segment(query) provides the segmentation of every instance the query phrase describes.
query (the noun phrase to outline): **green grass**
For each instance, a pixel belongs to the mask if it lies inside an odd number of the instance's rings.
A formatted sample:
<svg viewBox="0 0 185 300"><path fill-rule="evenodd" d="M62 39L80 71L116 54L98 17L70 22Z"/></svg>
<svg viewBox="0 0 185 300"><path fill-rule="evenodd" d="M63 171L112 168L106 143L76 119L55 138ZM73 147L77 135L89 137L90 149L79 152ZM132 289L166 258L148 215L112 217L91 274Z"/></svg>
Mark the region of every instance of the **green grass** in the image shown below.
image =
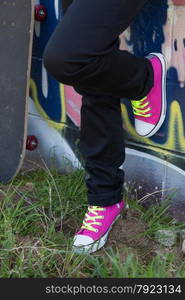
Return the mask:
<svg viewBox="0 0 185 300"><path fill-rule="evenodd" d="M26 172L8 185L0 185L0 278L49 278L53 277L94 278L120 278L125 277L129 278L142 277L185 277L185 263L180 247L180 243L171 249L167 249L157 244L154 239L156 230L163 228L172 229L185 228L184 224L179 224L167 215L167 203L146 209L137 201L127 194L127 201L130 207L127 214L123 213L121 218L111 233L110 239L105 248L91 255L76 255L71 250L73 237L81 222L87 207L86 190L83 171L77 171L69 175L62 175L42 169L31 172ZM128 229L134 232L130 233L121 235L122 229L126 231L127 224L132 224Z"/></svg>

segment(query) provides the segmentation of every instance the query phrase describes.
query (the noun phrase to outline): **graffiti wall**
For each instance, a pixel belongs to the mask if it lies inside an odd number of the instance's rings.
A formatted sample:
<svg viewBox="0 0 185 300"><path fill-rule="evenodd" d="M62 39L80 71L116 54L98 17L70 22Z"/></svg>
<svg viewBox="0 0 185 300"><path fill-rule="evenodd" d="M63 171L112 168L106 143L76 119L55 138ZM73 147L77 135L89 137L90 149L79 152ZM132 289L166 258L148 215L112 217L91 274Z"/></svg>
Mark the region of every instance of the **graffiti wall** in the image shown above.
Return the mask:
<svg viewBox="0 0 185 300"><path fill-rule="evenodd" d="M184 183L185 177L185 134L184 130L185 114L184 104L185 98L185 0L149 0L146 5L128 29L120 36L121 43L120 48L129 50L139 56L144 56L151 52L163 52L168 61L167 92L168 109L166 120L159 132L151 138L140 138L135 132L133 124L133 117L130 102L126 99L121 99L124 132L127 143L126 160L123 166L126 174L126 180L125 189L131 186L138 198L144 197L150 201L154 199L160 199L168 196L172 201L170 213L180 220L185 220L185 187ZM38 137L38 147L33 152L27 151L27 158L34 159L41 157L49 167L55 167L61 172L70 172L77 168L81 168L80 155L78 148L80 121L81 96L76 93L72 87L62 85L55 81L46 71L42 62L42 56L45 46L57 23L63 16L61 0L36 0L36 5L44 5L48 14L42 21L38 20L35 23L35 30L32 65L32 75L30 93L29 122L29 134Z"/></svg>

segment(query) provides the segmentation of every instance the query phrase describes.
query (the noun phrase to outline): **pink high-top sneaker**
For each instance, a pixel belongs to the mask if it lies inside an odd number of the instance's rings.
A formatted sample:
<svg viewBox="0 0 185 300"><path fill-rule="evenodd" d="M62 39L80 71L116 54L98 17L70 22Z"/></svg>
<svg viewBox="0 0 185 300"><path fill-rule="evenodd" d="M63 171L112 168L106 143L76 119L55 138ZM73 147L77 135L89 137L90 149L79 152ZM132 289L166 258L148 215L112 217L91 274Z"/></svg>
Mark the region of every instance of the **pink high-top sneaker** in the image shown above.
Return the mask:
<svg viewBox="0 0 185 300"><path fill-rule="evenodd" d="M74 238L73 247L74 252L79 253L90 253L94 252L98 250L104 246L107 240L110 229L111 230L112 226L119 217L121 212L125 205L126 204L123 201L108 207L89 206L82 225L81 228L77 233Z"/></svg>
<svg viewBox="0 0 185 300"><path fill-rule="evenodd" d="M162 54L158 53L151 53L147 58L149 59L152 65L154 73L154 84L148 95L142 99L138 101L131 101L133 109L135 120L135 127L136 131L140 136L145 137L150 137L158 131L162 125L165 119L166 113L166 72L167 66L165 58Z"/></svg>

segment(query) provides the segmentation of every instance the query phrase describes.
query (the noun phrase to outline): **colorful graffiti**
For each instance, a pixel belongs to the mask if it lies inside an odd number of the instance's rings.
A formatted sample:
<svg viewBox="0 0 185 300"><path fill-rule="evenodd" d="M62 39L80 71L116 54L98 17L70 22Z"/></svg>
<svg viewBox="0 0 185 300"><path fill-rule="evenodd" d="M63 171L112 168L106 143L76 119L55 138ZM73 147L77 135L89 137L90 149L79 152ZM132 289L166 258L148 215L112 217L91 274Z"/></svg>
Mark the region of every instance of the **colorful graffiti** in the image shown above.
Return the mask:
<svg viewBox="0 0 185 300"><path fill-rule="evenodd" d="M164 197L168 194L172 196L177 205L174 214L180 219L185 219L184 190L184 169L185 138L184 125L185 119L184 103L185 81L185 43L184 34L182 29L184 25L185 1L153 1L151 0L136 18L127 31L123 33L121 47L133 52L139 56L144 56L151 52L163 52L167 59L168 64L167 85L167 92L168 108L166 120L159 132L153 137L149 139L144 139L137 136L134 129L131 109L128 101L122 100L122 111L127 140L128 149L126 167L128 179L136 181L136 191L140 195L144 194L141 188L143 185L148 192L161 190L159 197ZM145 175L143 180L143 172L138 172L133 176L135 168L139 170L139 164L142 164ZM137 183L140 183L140 191L137 187Z"/></svg>
<svg viewBox="0 0 185 300"><path fill-rule="evenodd" d="M135 134L131 106L127 99L121 99L124 132L127 143L127 156L124 166L126 173L126 181L133 183L135 193L141 198L145 194L158 198L173 194L173 203L176 207L171 211L177 218L185 220L185 188L183 183L185 178L185 134L184 130L185 116L184 104L185 94L185 37L182 29L185 25L185 0L149 0L146 5L128 29L120 37L120 47L134 53L139 56L144 56L151 52L163 52L167 58L168 64L167 87L168 109L166 120L159 132L153 137L149 139L141 138ZM36 21L33 52L31 90L30 88L30 103L29 126L30 134L35 134L40 142L38 149L33 154L28 153L29 157L41 155L49 166L55 161L54 165L62 172L68 172L81 167L78 146L80 120L81 96L76 93L72 87L62 85L55 81L46 71L42 62L42 54L46 44L57 23L63 16L60 0L36 0L36 4L44 4L48 12L48 18L42 23ZM71 165L69 169L69 162L70 160ZM142 169L138 166L142 165Z"/></svg>

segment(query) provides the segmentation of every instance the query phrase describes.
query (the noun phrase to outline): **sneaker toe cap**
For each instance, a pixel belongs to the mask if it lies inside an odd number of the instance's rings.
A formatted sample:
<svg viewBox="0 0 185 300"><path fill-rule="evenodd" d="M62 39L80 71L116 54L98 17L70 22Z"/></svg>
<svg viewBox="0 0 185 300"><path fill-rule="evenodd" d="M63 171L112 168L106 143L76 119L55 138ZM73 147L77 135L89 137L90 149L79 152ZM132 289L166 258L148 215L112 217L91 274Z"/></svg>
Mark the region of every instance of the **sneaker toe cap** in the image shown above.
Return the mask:
<svg viewBox="0 0 185 300"><path fill-rule="evenodd" d="M76 235L74 239L73 246L76 247L80 247L89 245L93 243L94 241L91 237L84 235Z"/></svg>
<svg viewBox="0 0 185 300"><path fill-rule="evenodd" d="M149 135L155 127L155 125L153 124L149 124L151 123L144 122L140 120L136 119L135 122L135 127L138 134L144 137L145 136Z"/></svg>

